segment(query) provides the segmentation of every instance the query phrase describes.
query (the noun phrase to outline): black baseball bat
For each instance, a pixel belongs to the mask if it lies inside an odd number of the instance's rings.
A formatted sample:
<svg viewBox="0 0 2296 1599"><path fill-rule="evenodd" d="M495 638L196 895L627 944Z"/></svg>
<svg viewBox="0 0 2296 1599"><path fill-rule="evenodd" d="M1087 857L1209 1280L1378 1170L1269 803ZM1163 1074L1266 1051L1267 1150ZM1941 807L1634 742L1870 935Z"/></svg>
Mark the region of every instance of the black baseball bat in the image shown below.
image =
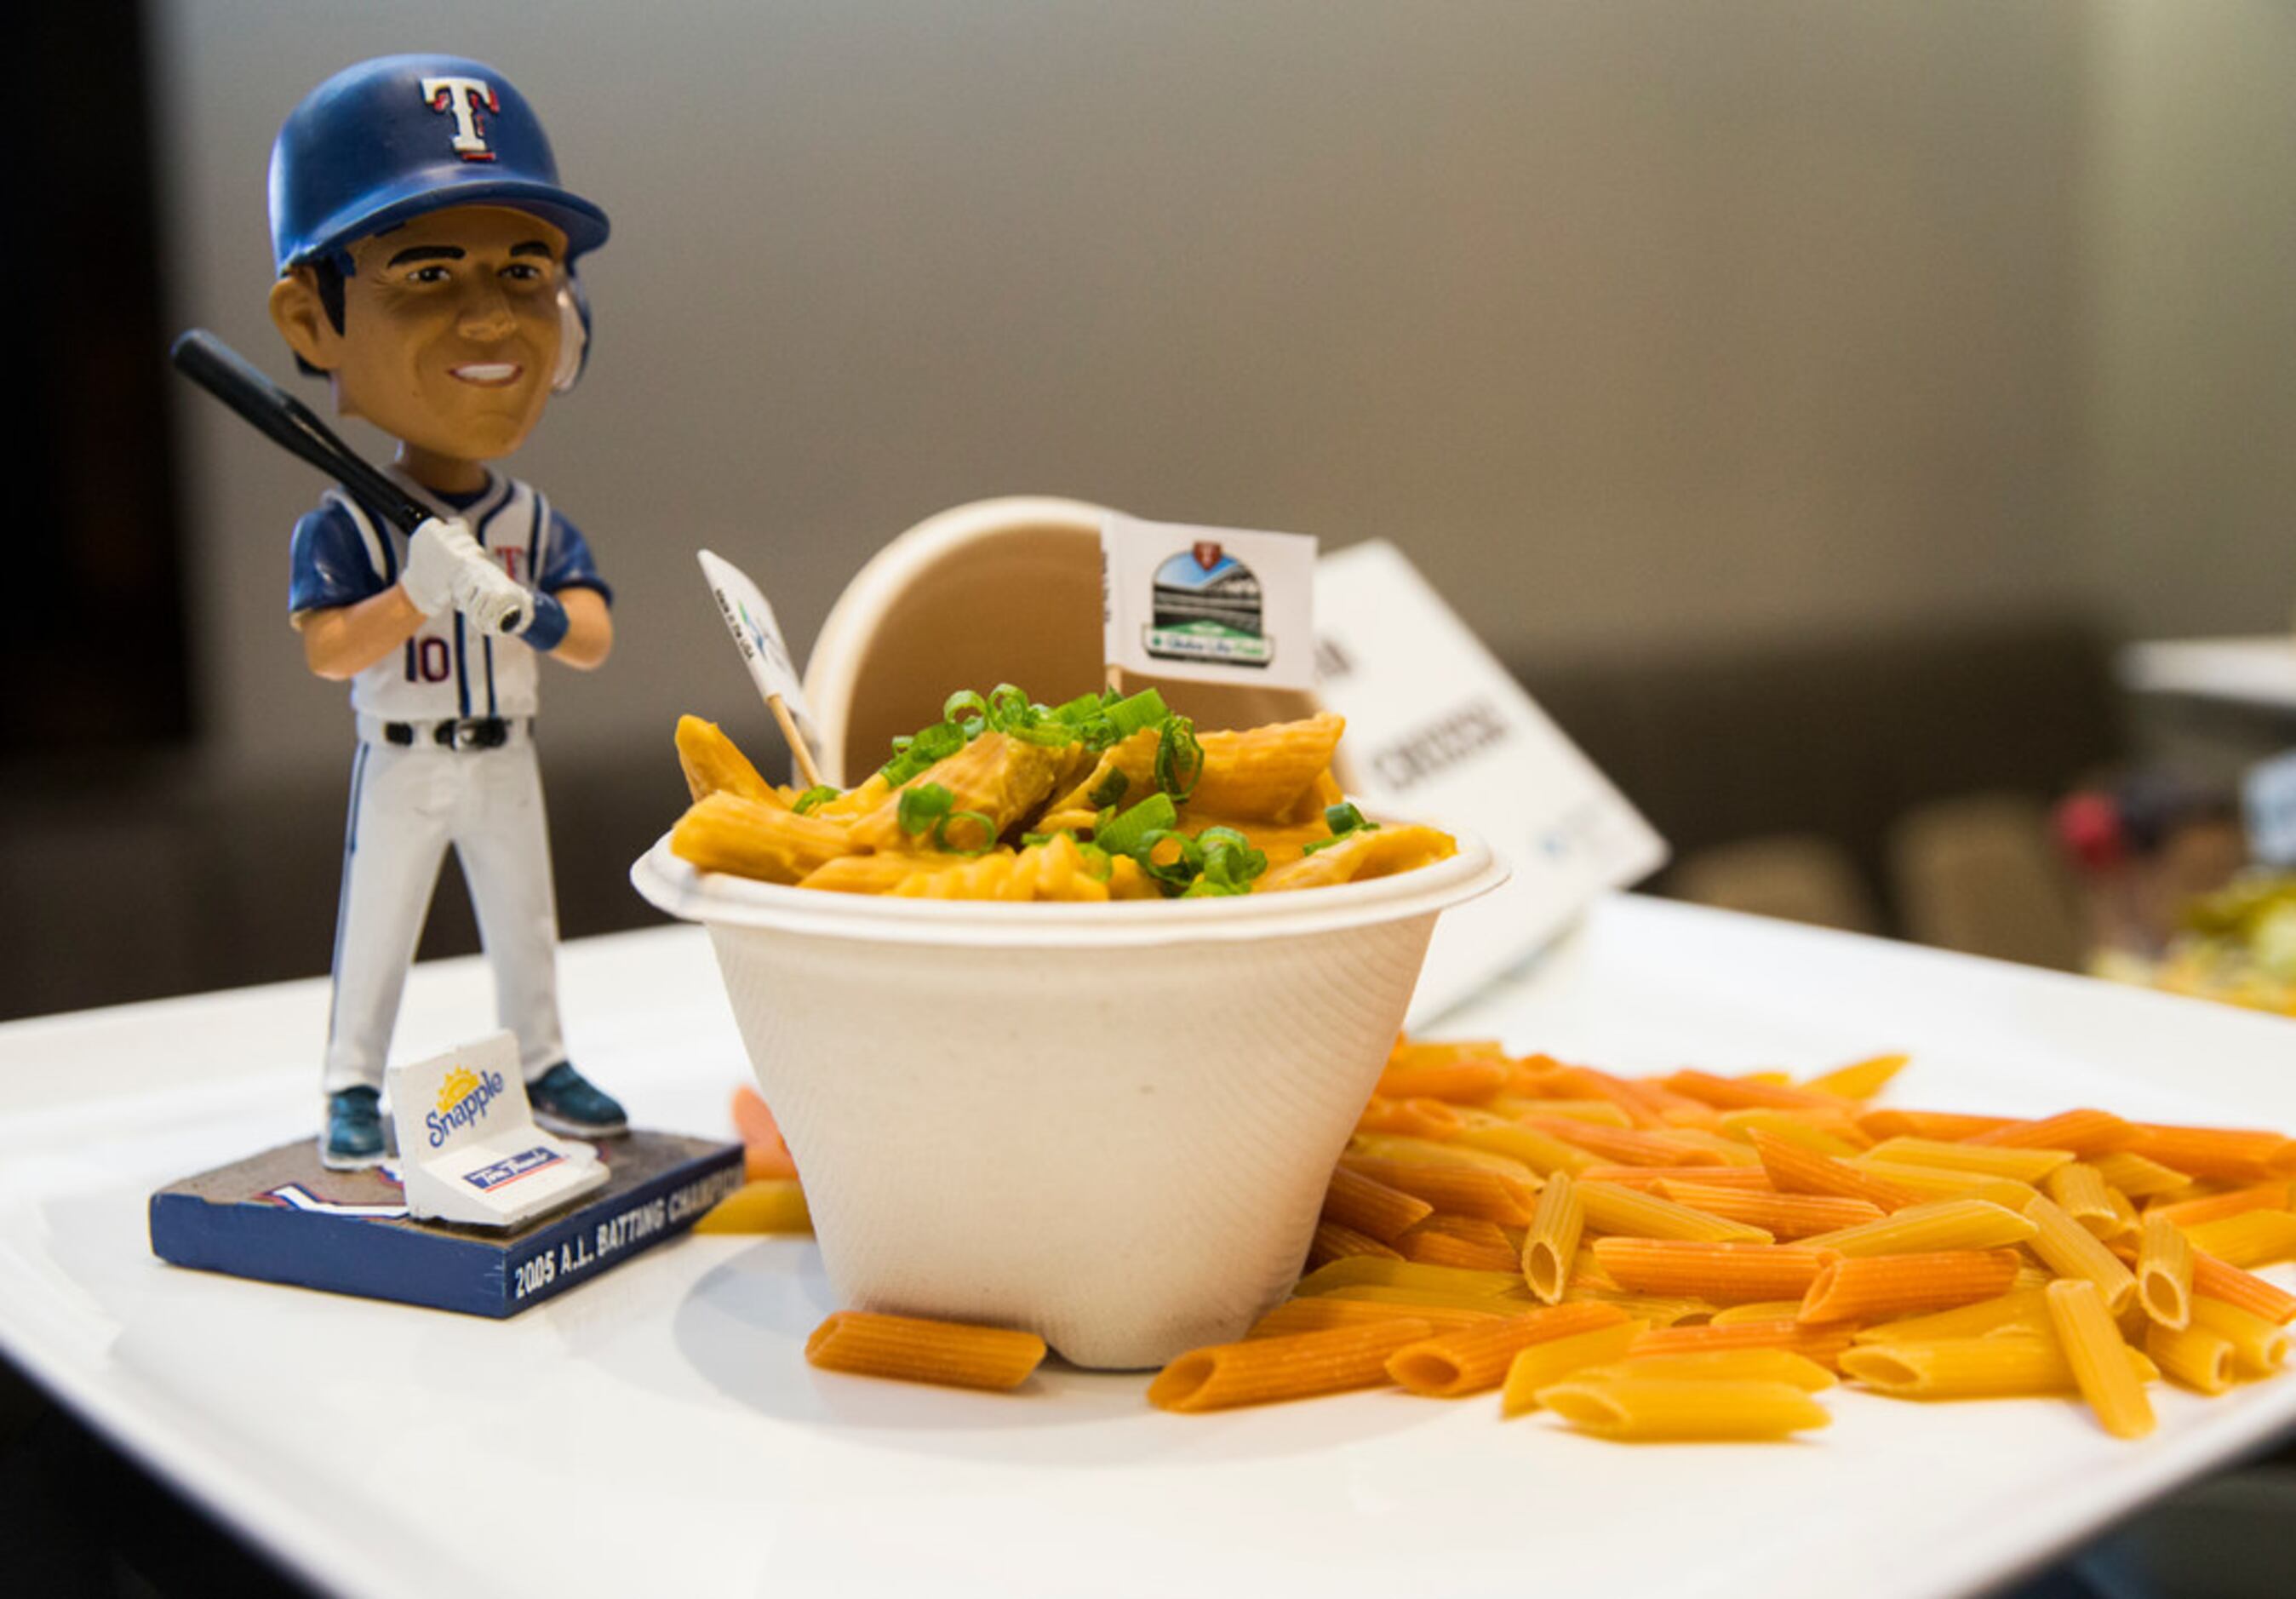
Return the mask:
<svg viewBox="0 0 2296 1599"><path fill-rule="evenodd" d="M183 333L170 348L170 360L177 369L283 447L335 479L369 511L409 535L434 514L347 446L316 414L212 333L197 328ZM505 630L514 628L522 618L514 612L504 622Z"/></svg>

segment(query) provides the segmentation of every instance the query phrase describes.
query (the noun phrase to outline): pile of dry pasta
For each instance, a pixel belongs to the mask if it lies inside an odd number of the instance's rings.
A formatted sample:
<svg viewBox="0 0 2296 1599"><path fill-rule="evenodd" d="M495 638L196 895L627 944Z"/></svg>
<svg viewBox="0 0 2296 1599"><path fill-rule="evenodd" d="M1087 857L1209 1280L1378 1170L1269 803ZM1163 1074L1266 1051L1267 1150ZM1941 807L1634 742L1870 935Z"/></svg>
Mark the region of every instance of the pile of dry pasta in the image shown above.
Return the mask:
<svg viewBox="0 0 2296 1599"><path fill-rule="evenodd" d="M1815 1395L1845 1378L1873 1393L1910 1400L2078 1395L2114 1436L2140 1437L2154 1425L2147 1386L2163 1378L2207 1395L2276 1374L2285 1362L2296 1296L2247 1269L2296 1259L2296 1142L2275 1132L2145 1124L2088 1108L2032 1119L1872 1107L1905 1058L1879 1055L1796 1084L1777 1073L1626 1078L1538 1055L1507 1057L1495 1043L1399 1043L1332 1177L1304 1278L1239 1341L1185 1354L1152 1381L1147 1397L1164 1409L1198 1411L1390 1385L1439 1398L1499 1390L1504 1416L1545 1410L1577 1430L1618 1439L1775 1439L1827 1423ZM985 1387L1017 1386L1046 1352L1028 1333L843 1312L816 1332L808 1358L832 1369ZM775 1182L795 1191L785 1152L759 1154L760 1103L742 1110L761 1207Z"/></svg>
<svg viewBox="0 0 2296 1599"><path fill-rule="evenodd" d="M1056 708L1032 701L1011 685L949 696L940 722L898 741L887 763L851 790L772 786L716 726L689 715L679 721L675 740L693 803L670 833L671 851L701 868L806 888L858 894L994 900L1157 899L1277 891L1343 883L1408 870L1455 854L1455 840L1432 827L1372 823L1343 798L1331 767L1344 720L1332 713L1244 731L1196 733L1189 719L1171 712L1157 692L1086 694Z"/></svg>

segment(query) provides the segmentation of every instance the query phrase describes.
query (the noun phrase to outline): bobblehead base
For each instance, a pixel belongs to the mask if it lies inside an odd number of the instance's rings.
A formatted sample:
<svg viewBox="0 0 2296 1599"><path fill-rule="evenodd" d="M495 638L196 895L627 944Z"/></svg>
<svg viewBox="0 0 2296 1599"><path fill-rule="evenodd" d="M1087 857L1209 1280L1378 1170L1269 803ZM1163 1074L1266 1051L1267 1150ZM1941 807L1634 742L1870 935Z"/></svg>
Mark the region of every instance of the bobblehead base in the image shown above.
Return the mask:
<svg viewBox="0 0 2296 1599"><path fill-rule="evenodd" d="M148 1221L152 1251L171 1264L252 1279L503 1319L574 1287L684 1232L744 1181L741 1144L636 1129L598 1149L610 1175L604 1185L578 1204L507 1231L413 1220L399 1185L380 1169L335 1172L321 1166L313 1139L303 1138L169 1185L152 1196Z"/></svg>

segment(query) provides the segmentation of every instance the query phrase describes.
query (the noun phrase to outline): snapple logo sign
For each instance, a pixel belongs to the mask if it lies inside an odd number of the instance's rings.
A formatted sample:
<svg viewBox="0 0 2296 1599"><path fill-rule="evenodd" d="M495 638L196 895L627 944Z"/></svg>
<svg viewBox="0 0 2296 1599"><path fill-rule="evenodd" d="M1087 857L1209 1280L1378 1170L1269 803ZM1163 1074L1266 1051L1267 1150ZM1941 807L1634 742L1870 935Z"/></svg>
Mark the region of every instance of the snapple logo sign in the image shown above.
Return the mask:
<svg viewBox="0 0 2296 1599"><path fill-rule="evenodd" d="M430 1147L438 1148L455 1131L483 1120L492 1102L504 1092L505 1085L500 1072L489 1071L482 1078L466 1067L458 1067L442 1081L437 1102L438 1107L425 1118Z"/></svg>

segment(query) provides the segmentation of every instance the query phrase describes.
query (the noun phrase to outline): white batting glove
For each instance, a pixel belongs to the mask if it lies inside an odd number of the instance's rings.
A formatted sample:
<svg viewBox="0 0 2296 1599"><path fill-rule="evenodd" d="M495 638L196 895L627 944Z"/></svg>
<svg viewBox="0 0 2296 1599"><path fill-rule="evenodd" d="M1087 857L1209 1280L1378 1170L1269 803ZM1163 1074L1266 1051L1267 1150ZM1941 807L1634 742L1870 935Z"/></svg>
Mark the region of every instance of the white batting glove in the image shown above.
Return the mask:
<svg viewBox="0 0 2296 1599"><path fill-rule="evenodd" d="M456 603L455 585L458 572L470 562L484 562L485 556L463 521L433 518L420 524L410 537L407 558L398 582L410 602L426 616L436 616Z"/></svg>
<svg viewBox="0 0 2296 1599"><path fill-rule="evenodd" d="M527 622L532 614L531 596L496 561L475 550L473 557L458 567L452 580L452 603L484 633L498 636Z"/></svg>

